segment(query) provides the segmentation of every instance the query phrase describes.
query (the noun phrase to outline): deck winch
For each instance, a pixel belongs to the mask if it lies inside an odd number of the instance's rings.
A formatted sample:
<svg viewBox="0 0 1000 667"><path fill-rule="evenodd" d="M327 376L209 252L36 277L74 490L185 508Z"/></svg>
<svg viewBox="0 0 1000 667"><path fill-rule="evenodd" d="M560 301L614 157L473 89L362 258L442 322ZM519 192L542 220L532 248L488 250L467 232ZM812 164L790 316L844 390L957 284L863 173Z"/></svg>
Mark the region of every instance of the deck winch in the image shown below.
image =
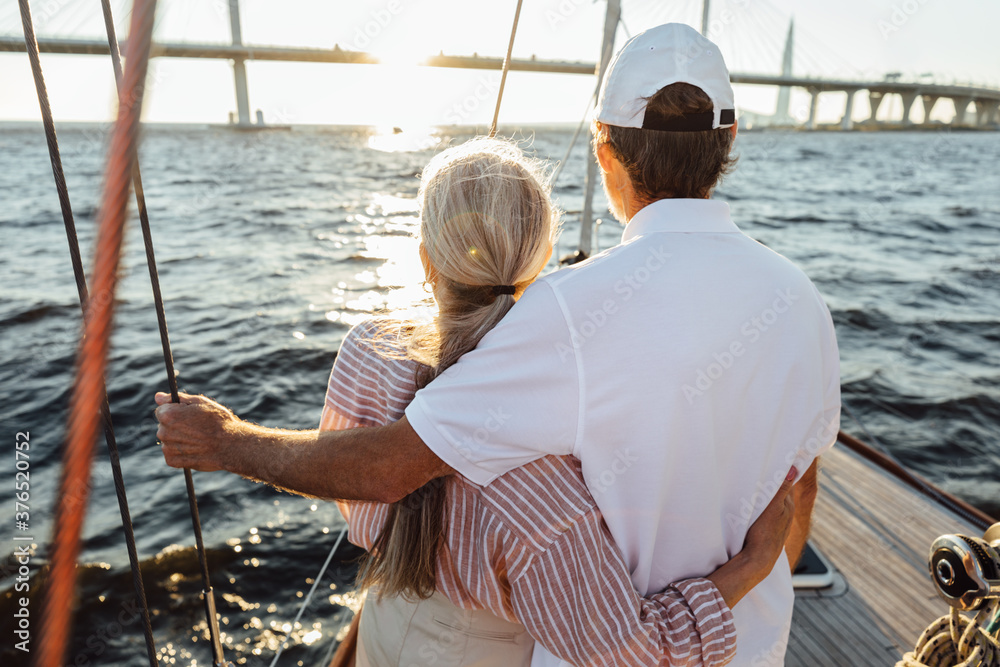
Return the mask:
<svg viewBox="0 0 1000 667"><path fill-rule="evenodd" d="M939 593L952 608L951 613L936 620L926 629L917 641L914 651L904 654L896 667L936 667L947 665L966 667L1000 667L1000 523L995 523L985 533L983 538L975 538L957 534L944 535L936 539L931 546L929 564L931 577ZM960 612L976 612L972 618Z"/></svg>
<svg viewBox="0 0 1000 667"><path fill-rule="evenodd" d="M953 607L961 611L974 611L980 609L988 599L1000 599L1000 522L987 529L983 539L954 534L944 535L935 540L930 549L929 566L932 579L942 597Z"/></svg>

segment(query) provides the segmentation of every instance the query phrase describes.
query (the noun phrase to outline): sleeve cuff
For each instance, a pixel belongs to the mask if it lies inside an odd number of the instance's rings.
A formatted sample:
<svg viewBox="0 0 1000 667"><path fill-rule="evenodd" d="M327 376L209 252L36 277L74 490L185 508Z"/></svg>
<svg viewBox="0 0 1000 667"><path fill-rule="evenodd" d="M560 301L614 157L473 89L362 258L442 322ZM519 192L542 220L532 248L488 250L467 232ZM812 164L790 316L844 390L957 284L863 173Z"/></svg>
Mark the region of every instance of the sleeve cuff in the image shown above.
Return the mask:
<svg viewBox="0 0 1000 667"><path fill-rule="evenodd" d="M675 583L673 587L677 589L685 599L695 618L696 629L703 642L712 644L712 653L722 652L723 656L718 664L726 664L735 657L737 646L737 636L733 614L718 589L711 581L703 578L694 578Z"/></svg>
<svg viewBox="0 0 1000 667"><path fill-rule="evenodd" d="M427 447L432 451L443 461L457 472L477 485L484 486L496 479L499 475L476 464L461 450L469 448L459 443L453 443L449 435L441 429L427 412L418 392L405 410L407 421Z"/></svg>

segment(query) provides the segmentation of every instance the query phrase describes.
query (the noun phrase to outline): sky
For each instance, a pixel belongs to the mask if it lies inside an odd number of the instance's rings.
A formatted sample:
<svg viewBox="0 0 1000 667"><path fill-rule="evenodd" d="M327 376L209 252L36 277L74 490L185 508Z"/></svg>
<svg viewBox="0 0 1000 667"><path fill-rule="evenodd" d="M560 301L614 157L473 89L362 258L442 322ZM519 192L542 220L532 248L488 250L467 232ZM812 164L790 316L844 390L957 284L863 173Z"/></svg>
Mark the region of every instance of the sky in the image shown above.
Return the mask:
<svg viewBox="0 0 1000 667"><path fill-rule="evenodd" d="M247 44L343 48L370 51L388 65L307 64L248 61L250 109L261 109L268 123L339 123L419 127L458 123L490 123L500 73L420 67L414 63L431 54L503 56L517 0L241 0L243 39ZM778 72L790 19L795 21L795 74L879 80L890 71L907 77L929 76L940 82L968 81L1000 87L1000 46L995 33L1000 21L1000 1L986 0L713 0L709 35L721 48L732 72ZM151 122L221 123L236 106L231 63L222 60L154 59L144 119ZM595 61L599 55L606 2L602 0L524 0L513 56ZM593 76L512 72L507 81L501 123L577 123L585 114L596 83ZM43 55L42 64L57 121L107 121L114 115L113 75L107 57ZM160 0L155 39L166 42L226 43L229 39L228 0ZM31 4L38 36L105 39L98 0L33 0ZM702 0L622 0L623 25L618 28L616 49L632 34L662 22L681 21L700 27ZM38 103L25 54L0 54L0 120L39 120ZM777 92L772 87L736 86L738 109L772 114ZM818 121L834 122L843 114L844 94L830 92L819 97ZM0 10L0 35L22 37L16 2L9 1ZM128 0L112 0L120 34L127 33ZM793 89L792 115L805 115L809 99L804 91ZM950 120L953 105L941 100L934 109L931 119ZM855 100L854 118L866 118L870 110L864 93ZM884 103L879 116L901 112L899 98Z"/></svg>

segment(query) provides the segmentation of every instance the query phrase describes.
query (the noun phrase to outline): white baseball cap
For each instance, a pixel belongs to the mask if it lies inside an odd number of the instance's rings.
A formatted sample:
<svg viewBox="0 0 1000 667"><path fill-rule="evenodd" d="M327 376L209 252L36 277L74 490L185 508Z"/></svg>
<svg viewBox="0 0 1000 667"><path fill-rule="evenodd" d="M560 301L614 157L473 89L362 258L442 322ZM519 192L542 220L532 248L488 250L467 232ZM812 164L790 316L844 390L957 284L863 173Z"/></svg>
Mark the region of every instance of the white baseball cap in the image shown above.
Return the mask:
<svg viewBox="0 0 1000 667"><path fill-rule="evenodd" d="M670 131L702 131L733 126L736 120L734 98L728 70L719 47L686 24L670 23L649 29L632 37L616 55L610 63L601 86L595 117L600 122L615 126ZM668 118L654 117L647 113L646 101L663 87L681 82L698 87L712 99L713 112L693 113Z"/></svg>

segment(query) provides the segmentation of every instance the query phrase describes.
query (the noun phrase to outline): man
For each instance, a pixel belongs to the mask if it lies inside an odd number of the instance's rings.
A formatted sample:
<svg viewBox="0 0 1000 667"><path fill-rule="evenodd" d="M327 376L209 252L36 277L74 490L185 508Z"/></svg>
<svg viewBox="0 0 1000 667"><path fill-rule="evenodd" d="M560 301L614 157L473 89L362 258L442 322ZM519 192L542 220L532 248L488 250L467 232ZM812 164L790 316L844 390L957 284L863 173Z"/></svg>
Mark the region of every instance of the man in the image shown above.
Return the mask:
<svg viewBox="0 0 1000 667"><path fill-rule="evenodd" d="M808 473L796 486L797 533L787 543L794 563L804 544L815 488L815 458L835 440L839 425L839 365L834 329L827 309L812 283L791 263L742 234L730 218L728 205L708 198L731 164L730 151L736 130L732 87L719 49L688 26L669 24L635 35L616 56L603 83L594 126L595 149L613 213L626 224L622 244L594 258L538 280L479 346L415 396L401 421L386 427L322 433L271 430L242 422L218 404L197 397L187 405L158 407L165 456L170 466L225 470L319 497L396 501L431 479L457 471L481 485L548 453L579 458L587 484L628 564L636 591L646 595L677 579L710 571L739 551L750 523L765 509L790 465ZM735 665L782 665L793 604L789 564L785 560L733 610L739 639ZM537 647L534 664L559 664Z"/></svg>

